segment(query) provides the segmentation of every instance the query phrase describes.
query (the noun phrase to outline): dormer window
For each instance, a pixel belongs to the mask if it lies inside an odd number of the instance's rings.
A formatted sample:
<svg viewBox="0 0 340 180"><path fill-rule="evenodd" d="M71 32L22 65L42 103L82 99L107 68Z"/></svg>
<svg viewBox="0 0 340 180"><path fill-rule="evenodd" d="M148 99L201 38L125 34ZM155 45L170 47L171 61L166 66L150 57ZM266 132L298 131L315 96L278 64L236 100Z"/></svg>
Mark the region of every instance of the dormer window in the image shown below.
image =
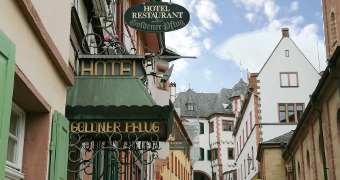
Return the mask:
<svg viewBox="0 0 340 180"><path fill-rule="evenodd" d="M194 101L190 98L192 97L190 97L187 103L187 110L190 111L194 111Z"/></svg>
<svg viewBox="0 0 340 180"><path fill-rule="evenodd" d="M187 107L188 111L193 111L194 109L194 104L187 104Z"/></svg>

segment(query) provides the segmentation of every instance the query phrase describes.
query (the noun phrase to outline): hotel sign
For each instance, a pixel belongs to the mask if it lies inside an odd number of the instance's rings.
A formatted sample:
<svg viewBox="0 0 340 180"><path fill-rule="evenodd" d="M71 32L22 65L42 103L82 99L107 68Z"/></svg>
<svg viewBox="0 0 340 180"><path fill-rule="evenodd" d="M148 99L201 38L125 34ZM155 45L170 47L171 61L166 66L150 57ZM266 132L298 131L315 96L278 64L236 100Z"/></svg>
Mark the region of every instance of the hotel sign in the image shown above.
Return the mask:
<svg viewBox="0 0 340 180"><path fill-rule="evenodd" d="M146 73L142 63L143 60L139 59L123 58L125 57L119 58L102 58L94 57L97 55L86 55L90 57L82 58L81 56L79 59L80 66L79 73L82 76L128 76L137 77L143 81L144 83L146 79Z"/></svg>
<svg viewBox="0 0 340 180"><path fill-rule="evenodd" d="M187 9L177 4L164 2L147 2L132 6L125 11L124 18L125 22L132 28L138 30L148 32L165 32L172 31L180 29L184 27L189 23L190 19L190 15Z"/></svg>
<svg viewBox="0 0 340 180"><path fill-rule="evenodd" d="M74 121L70 123L70 133L75 133L92 135L96 138L104 138L99 135L102 134L111 134L113 138L118 138L128 139L129 133L146 134L140 139L149 138L153 135L144 133L152 133L156 134L161 139L166 139L167 133L167 121L142 121L138 120L134 121L117 120L115 121Z"/></svg>
<svg viewBox="0 0 340 180"><path fill-rule="evenodd" d="M169 144L170 142L169 150L185 150L186 148L186 142L184 141L170 141Z"/></svg>

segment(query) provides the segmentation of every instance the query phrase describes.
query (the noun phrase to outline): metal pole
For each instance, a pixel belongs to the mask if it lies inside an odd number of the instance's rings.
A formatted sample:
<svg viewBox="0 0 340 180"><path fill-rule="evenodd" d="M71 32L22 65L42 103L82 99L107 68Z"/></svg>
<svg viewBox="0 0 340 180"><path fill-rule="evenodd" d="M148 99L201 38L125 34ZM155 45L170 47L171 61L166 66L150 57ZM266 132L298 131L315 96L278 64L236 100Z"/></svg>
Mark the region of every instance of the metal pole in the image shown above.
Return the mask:
<svg viewBox="0 0 340 180"><path fill-rule="evenodd" d="M142 168L141 166L141 180L144 180L144 150L142 150L141 164Z"/></svg>

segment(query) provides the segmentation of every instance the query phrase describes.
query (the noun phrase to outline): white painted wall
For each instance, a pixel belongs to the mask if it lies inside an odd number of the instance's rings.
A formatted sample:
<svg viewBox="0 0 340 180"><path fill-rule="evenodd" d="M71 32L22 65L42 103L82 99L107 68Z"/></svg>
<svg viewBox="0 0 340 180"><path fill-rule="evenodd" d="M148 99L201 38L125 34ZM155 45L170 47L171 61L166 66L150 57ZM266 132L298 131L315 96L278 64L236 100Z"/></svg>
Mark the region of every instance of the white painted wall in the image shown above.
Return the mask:
<svg viewBox="0 0 340 180"><path fill-rule="evenodd" d="M0 11L0 29L16 44L16 51L15 58L16 64L42 96L47 103L52 107L52 111L57 110L63 114L65 110L66 96L66 85L59 75L46 52L33 32L15 1L9 0L0 1L0 7L6 7L4 11ZM64 45L67 50L67 56L68 58L69 41L70 19L69 17L66 21L59 25L67 26L68 30L67 35L63 30L57 35L63 38L66 37L68 41ZM54 15L52 18L50 15L50 20L59 22L58 17ZM62 7L67 3L60 3ZM53 92L54 96L51 96L51 92ZM65 18L63 14L61 19ZM55 35L52 30L51 34Z"/></svg>
<svg viewBox="0 0 340 180"><path fill-rule="evenodd" d="M251 94L250 99L239 128L238 133L237 131L235 142L236 140L235 146L236 156L237 172L241 172L241 166L242 164L243 179L244 177L244 160L246 160L246 178L249 179L254 176L257 172L258 168L256 158L257 148L255 118L255 113L254 96L255 95ZM254 168L257 170L250 170L250 174L248 174L248 163L247 165L248 153L251 158L252 158L252 154L251 150L253 146L253 148ZM244 146L242 137L243 133L242 130L244 130L244 132L245 138L244 136L245 141ZM246 123L248 126L248 138L246 135ZM238 178L241 179L241 177L240 173L237 173ZM252 120L252 128L250 125L250 119ZM239 138L241 135L241 142L240 141ZM239 154L237 154L237 153L237 148L239 152ZM252 117L250 118L250 112ZM240 147L240 142L241 143L241 150ZM238 148L236 147L237 145L238 144ZM252 168L252 164L250 167Z"/></svg>
<svg viewBox="0 0 340 180"><path fill-rule="evenodd" d="M309 100L309 96L315 88L320 77L318 73L296 46L290 38L286 37L281 40L281 41L259 74L258 79L261 83L258 83L261 100L261 107L262 123L279 123L278 103L304 103L306 107ZM298 72L298 79L299 87L280 87L280 72ZM263 141L266 141L270 139L281 135L288 132L292 129L292 126L280 126L281 131L275 131L279 128L271 128L273 129L266 128L267 131L263 131ZM289 57L285 57L285 50L289 50Z"/></svg>

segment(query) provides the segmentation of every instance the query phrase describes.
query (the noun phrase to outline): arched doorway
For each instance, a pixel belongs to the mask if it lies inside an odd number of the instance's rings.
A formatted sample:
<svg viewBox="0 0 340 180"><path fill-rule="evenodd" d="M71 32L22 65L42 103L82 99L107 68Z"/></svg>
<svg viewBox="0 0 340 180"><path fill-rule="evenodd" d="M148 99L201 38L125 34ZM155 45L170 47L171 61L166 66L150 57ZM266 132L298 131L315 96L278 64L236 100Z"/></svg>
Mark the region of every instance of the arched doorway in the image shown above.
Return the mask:
<svg viewBox="0 0 340 180"><path fill-rule="evenodd" d="M211 180L211 178L206 172L198 170L195 170L194 173L194 180Z"/></svg>

